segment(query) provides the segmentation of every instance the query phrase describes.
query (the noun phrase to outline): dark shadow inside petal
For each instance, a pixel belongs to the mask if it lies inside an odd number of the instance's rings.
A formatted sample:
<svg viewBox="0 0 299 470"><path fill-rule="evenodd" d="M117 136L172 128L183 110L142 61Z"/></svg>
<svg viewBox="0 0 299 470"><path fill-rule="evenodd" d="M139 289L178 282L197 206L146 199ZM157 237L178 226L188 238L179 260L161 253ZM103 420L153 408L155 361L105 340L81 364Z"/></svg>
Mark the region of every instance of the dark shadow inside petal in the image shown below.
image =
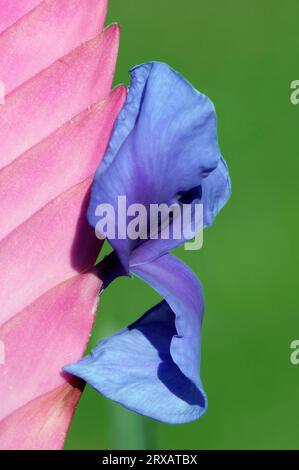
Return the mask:
<svg viewBox="0 0 299 470"><path fill-rule="evenodd" d="M190 405L198 405L203 408L205 407L205 399L203 395L196 385L182 373L178 366L174 362L170 353L170 348L172 339L177 333L175 326L175 314L166 302L162 301L161 303L150 310L139 320L128 328L130 331L135 330L139 331L151 344L155 348L159 355L161 362L158 367L157 374L160 381L167 387L170 392Z"/></svg>
<svg viewBox="0 0 299 470"><path fill-rule="evenodd" d="M178 200L183 204L190 204L195 200L201 200L202 196L202 186L200 185L193 188L188 191L181 194L179 192L178 196L179 196Z"/></svg>
<svg viewBox="0 0 299 470"><path fill-rule="evenodd" d="M205 400L202 394L195 385L192 381L185 377L179 369L177 365L173 363L162 362L158 369L158 376L161 381L170 391L172 393L190 405L198 405L203 408L205 407ZM177 380L173 381L174 376Z"/></svg>

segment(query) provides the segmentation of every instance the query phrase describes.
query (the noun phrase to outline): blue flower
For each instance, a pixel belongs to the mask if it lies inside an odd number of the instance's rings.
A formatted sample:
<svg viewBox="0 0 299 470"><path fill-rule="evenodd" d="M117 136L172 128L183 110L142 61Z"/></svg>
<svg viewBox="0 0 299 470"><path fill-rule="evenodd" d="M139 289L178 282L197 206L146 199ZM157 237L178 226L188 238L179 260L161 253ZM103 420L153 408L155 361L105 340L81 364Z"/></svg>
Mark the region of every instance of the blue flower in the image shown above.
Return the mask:
<svg viewBox="0 0 299 470"><path fill-rule="evenodd" d="M202 287L193 272L183 263L168 252L186 241L183 235L179 240L173 237L166 239L139 239L133 240L128 237L109 240L115 252L109 258L110 268L106 283L118 275L134 274L152 286L165 299L129 327L100 342L90 354L79 361L66 367L66 371L83 379L102 394L132 410L160 421L173 424L186 423L197 419L205 412L207 402L199 375L201 330L204 307ZM98 220L96 209L99 204L110 204L118 211L118 195L126 195L128 205L137 203L149 208L151 204L192 204L199 200L203 205L203 225L209 226L230 195L230 181L227 168L219 149L217 139L216 117L213 105L207 97L197 91L179 74L164 63L151 62L135 67L131 72L131 82L126 102L116 122L106 155L95 176L88 212L88 218L91 225L96 228Z"/></svg>

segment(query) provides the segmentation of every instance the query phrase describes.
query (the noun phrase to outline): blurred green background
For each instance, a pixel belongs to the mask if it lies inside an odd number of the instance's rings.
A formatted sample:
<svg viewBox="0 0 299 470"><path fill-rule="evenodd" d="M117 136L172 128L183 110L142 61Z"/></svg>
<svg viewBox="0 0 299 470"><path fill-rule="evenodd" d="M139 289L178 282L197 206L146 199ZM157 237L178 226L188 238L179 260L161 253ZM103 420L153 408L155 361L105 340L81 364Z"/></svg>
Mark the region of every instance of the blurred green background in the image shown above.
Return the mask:
<svg viewBox="0 0 299 470"><path fill-rule="evenodd" d="M299 338L298 267L298 179L299 165L298 150L299 106L290 104L290 82L299 78L298 0L185 0L110 0L108 22L119 22L122 27L121 46L115 83L128 83L128 68L148 60L162 60L173 66L214 101L218 115L220 146L229 166L233 185L232 198L211 228L205 231L203 249L197 252L178 251L179 256L192 267L204 285L206 308L204 323L201 374L209 399L209 407L205 416L197 422L181 426L168 426L138 416L111 402L87 387L79 406L66 445L66 449L282 449L299 448L299 367L290 364L290 342ZM89 348L105 336L127 325L157 301L158 297L148 286L137 280L121 279L116 282L102 295L99 314Z"/></svg>

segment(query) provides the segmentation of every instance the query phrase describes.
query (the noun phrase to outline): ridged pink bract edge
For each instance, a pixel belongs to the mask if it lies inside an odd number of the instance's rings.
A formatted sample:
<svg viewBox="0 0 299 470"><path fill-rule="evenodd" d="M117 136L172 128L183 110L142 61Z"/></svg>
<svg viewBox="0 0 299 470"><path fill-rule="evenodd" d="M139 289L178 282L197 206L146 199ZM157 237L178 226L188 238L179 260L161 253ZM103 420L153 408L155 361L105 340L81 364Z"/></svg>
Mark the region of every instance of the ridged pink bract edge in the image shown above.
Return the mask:
<svg viewBox="0 0 299 470"><path fill-rule="evenodd" d="M102 32L107 6L107 0L50 0L44 1L22 0L9 1L0 0L0 68L6 91L5 104L0 106L0 196L2 200L0 232L1 289L0 338L4 347L4 363L0 365L0 449L61 449L77 403L84 385L61 371L64 365L81 357L88 341L96 310L101 282L94 274L92 268L101 246L87 222L85 214L93 175L105 152L115 120L125 100L126 89L121 86L111 92L119 39L119 28L114 25Z"/></svg>

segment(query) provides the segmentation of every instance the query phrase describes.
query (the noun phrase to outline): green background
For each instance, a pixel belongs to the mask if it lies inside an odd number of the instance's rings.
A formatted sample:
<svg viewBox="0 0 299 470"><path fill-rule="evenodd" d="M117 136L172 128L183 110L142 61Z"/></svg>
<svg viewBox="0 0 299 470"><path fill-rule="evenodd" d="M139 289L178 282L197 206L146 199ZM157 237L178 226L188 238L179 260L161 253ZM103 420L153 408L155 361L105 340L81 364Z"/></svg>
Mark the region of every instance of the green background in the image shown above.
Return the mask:
<svg viewBox="0 0 299 470"><path fill-rule="evenodd" d="M128 83L128 68L148 60L162 60L173 66L214 101L218 115L219 137L221 148L230 170L233 188L232 198L210 229L205 230L203 249L196 252L178 251L179 256L192 267L204 285L206 305L204 324L201 374L209 399L209 407L205 416L197 422L181 426L164 425L134 414L111 402L87 387L76 414L66 445L66 449L252 449L299 448L299 367L290 364L290 342L299 338L298 277L298 144L299 106L290 104L290 82L299 78L298 0L138 0L110 0L108 22L119 22L122 27L121 46L115 82ZM114 283L102 296L100 309L90 346L108 334L113 333L138 317L159 298L142 281L122 279Z"/></svg>

